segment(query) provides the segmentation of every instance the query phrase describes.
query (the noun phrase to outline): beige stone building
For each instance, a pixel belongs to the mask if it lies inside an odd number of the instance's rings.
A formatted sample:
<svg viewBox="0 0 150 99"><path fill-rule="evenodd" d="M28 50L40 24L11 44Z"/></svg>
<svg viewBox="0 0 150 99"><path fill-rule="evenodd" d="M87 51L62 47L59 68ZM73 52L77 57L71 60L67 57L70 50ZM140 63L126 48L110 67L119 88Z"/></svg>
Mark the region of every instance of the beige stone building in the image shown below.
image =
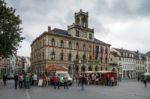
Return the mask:
<svg viewBox="0 0 150 99"><path fill-rule="evenodd" d="M62 66L68 68L69 73L73 74L86 71L92 71L107 70L108 68L109 58L110 44L105 43L95 38L94 37L94 29L89 28L88 25L88 12L84 12L81 10L77 13L74 14L75 22L71 25L68 26L68 30L66 30L55 28L51 30L51 27L48 27L48 31L43 33L32 42L31 47L31 67L34 72L41 72L48 71L49 66L57 66L55 65L62 67Z"/></svg>

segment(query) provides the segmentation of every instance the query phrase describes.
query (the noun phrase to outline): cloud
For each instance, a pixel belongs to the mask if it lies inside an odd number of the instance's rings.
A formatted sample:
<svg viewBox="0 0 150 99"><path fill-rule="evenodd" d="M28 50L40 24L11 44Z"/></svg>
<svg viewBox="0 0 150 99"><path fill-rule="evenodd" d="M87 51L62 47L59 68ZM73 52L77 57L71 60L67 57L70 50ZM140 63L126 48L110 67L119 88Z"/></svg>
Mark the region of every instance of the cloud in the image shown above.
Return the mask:
<svg viewBox="0 0 150 99"><path fill-rule="evenodd" d="M138 49L142 51L143 52L149 51L150 49L150 45L148 44L150 41L148 37L150 37L149 29L150 23L150 17L149 19L150 13L150 1L148 0L6 0L7 4L12 7L16 9L16 14L19 14L23 22L21 26L22 28L23 26L23 36L27 38L21 43L22 47L19 49L18 54L21 55L30 56L30 45L35 38L45 31L47 31L47 27L50 26L53 28L59 28L67 30L67 26L72 24L74 21L74 13L82 9L85 11L89 12L89 28L94 28L95 32L95 37L96 37L101 40L112 45L112 47L116 47L137 50Z"/></svg>
<svg viewBox="0 0 150 99"><path fill-rule="evenodd" d="M128 0L110 0L112 1L108 0L97 0L97 2L95 8L95 9L99 9L94 11L96 12L95 13L102 16L104 15L105 16L107 15L113 18L118 18L116 19L120 18L122 19L125 18L133 18L131 19L138 17L149 17L150 15L150 1L148 0L130 0L132 1Z"/></svg>

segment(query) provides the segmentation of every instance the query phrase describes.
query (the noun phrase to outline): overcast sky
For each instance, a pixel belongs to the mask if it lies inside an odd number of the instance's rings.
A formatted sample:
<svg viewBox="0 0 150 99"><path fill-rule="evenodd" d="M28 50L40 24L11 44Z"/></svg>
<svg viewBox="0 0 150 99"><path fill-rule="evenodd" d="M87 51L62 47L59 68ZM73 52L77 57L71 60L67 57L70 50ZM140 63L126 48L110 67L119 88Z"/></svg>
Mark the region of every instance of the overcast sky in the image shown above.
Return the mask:
<svg viewBox="0 0 150 99"><path fill-rule="evenodd" d="M78 12L81 9L86 12L89 12L89 28L94 28L95 30L95 37L107 43L111 44L111 47L128 49L129 50L138 50L143 53L150 51L150 0L5 0L9 7L10 6L16 9L16 14L20 15L22 21L23 35L26 39L19 45L23 46L18 50L18 55L23 56L30 56L31 50L30 44L31 44L34 39L45 31L47 31L47 26L51 26L52 30L54 28L59 28L67 30L67 26L72 24L74 21L74 12Z"/></svg>

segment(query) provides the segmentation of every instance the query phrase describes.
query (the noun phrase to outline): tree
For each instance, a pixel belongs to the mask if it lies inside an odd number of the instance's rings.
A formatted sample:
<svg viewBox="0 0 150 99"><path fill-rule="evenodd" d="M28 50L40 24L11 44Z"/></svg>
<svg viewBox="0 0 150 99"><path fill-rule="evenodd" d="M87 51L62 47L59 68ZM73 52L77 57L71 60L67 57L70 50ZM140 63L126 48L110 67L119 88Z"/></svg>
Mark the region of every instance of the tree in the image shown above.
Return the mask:
<svg viewBox="0 0 150 99"><path fill-rule="evenodd" d="M17 50L19 46L19 43L25 38L21 37L22 29L19 25L23 22L20 19L19 15L15 15L15 9L14 9L11 7L7 7L7 6L4 0L0 0L0 57L8 57L8 56L13 54L16 53Z"/></svg>

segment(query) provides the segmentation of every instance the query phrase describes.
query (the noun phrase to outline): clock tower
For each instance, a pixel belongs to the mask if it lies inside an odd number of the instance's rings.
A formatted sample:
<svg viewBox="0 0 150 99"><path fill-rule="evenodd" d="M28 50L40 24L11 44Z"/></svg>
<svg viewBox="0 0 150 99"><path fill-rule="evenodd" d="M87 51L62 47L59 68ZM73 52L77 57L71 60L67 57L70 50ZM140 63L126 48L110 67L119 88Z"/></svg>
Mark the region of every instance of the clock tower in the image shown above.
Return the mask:
<svg viewBox="0 0 150 99"><path fill-rule="evenodd" d="M74 20L75 18L75 21L72 25L68 26L68 32L71 36L79 38L88 40L93 41L94 39L94 29L92 29L88 28L88 12L83 12L81 9L79 12L75 13Z"/></svg>

